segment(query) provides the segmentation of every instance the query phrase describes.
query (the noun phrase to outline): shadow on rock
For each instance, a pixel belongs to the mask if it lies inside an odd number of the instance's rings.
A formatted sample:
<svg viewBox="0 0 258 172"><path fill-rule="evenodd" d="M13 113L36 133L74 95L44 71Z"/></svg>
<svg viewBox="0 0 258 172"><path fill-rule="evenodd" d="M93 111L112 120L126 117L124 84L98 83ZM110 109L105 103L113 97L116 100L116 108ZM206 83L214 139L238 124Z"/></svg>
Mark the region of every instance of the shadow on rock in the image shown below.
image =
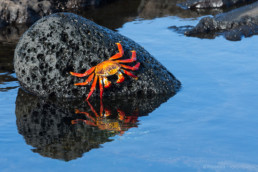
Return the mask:
<svg viewBox="0 0 258 172"><path fill-rule="evenodd" d="M121 135L129 129L138 126L138 117L147 115L158 107L164 102L168 100L172 95L138 98L131 98L112 100L113 99L103 100L103 104L100 103L98 98L95 102L93 98L89 104L83 100L72 101L64 100L47 100L33 96L20 89L16 100L16 109L17 125L19 133L24 136L26 143L34 147L32 151L46 157L68 161L81 157L84 153L96 148L100 148L103 143L112 141L114 136Z"/></svg>

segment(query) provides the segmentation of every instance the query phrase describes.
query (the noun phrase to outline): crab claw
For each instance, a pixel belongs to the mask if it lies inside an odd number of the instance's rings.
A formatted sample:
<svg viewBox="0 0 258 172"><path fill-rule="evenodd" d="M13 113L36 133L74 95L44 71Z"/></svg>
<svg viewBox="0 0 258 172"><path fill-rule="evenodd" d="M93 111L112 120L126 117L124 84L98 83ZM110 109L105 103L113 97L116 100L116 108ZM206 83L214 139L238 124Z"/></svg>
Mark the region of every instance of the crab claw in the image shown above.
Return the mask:
<svg viewBox="0 0 258 172"><path fill-rule="evenodd" d="M111 86L111 82L109 81L108 81L107 77L103 77L104 85L105 88L109 88Z"/></svg>
<svg viewBox="0 0 258 172"><path fill-rule="evenodd" d="M120 72L117 73L118 78L117 83L122 83L124 80L125 79L122 73Z"/></svg>

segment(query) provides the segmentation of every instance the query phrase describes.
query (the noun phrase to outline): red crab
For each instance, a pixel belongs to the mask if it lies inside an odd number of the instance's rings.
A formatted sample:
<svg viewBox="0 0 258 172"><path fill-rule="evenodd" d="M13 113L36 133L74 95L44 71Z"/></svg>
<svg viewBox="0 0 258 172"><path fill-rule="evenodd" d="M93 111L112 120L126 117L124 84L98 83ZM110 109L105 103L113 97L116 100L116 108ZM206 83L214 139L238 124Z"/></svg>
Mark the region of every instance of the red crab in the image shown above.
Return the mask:
<svg viewBox="0 0 258 172"><path fill-rule="evenodd" d="M71 75L79 77L84 77L89 75L85 82L73 84L76 85L86 85L91 82L93 78L94 78L90 91L89 95L88 93L87 101L95 90L98 79L99 79L100 98L102 101L103 89L103 81L104 83L104 87L106 88L110 87L111 83L108 79L107 77L116 74L118 77L116 83L121 83L124 81L124 77L122 73L126 74L136 79L138 79L138 77L134 75L130 72L124 69L128 69L134 71L134 70L138 70L140 65L140 61L134 66L128 66L120 63L131 63L136 61L136 51L134 51L133 49L131 58L129 59L115 60L121 58L124 54L124 52L121 44L120 43L116 43L118 47L119 52L114 55L107 60L102 62L86 71L85 73L78 73L70 72Z"/></svg>

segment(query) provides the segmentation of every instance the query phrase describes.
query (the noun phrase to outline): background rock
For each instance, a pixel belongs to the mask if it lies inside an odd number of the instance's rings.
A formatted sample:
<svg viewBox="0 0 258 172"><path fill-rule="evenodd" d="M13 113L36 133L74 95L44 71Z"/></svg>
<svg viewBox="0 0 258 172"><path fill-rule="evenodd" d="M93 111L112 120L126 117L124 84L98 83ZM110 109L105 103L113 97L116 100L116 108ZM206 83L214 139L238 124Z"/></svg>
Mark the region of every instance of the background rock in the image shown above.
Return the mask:
<svg viewBox="0 0 258 172"><path fill-rule="evenodd" d="M185 1L183 0L141 0L141 2L138 8L138 13L139 17L146 19L152 19L157 17L170 16L177 16L181 18L194 18L199 17L205 15L214 15L223 12L224 9L220 9L200 10L197 11L193 10L186 10L181 8L179 4L181 4Z"/></svg>
<svg viewBox="0 0 258 172"><path fill-rule="evenodd" d="M255 3L236 9L229 12L220 14L215 16L216 17L206 17L200 20L200 22L193 28L188 31L184 33L189 36L194 36L204 38L213 38L217 36L222 34L225 35L226 39L235 41L240 40L242 36L248 37L253 35L258 34L258 2L255 2Z"/></svg>
<svg viewBox="0 0 258 172"><path fill-rule="evenodd" d="M90 85L84 86L74 86L73 83L82 82L87 78L79 78L69 75L70 71L81 73L114 55L117 51L116 42L120 42L125 50L124 59L131 58L131 50L136 50L137 54L137 59L141 64L140 69L134 72L139 78L137 81L127 76L124 82L120 84L116 84L116 75L109 78L113 83L112 87L104 90L104 96L120 96L137 95L174 94L180 87L180 82L146 51L140 46L131 40L117 33L96 24L89 20L70 13L59 13L44 18L35 23L22 37L16 47L14 59L14 66L17 77L20 82L21 86L30 92L36 95L45 97L52 96L69 98L84 97L89 93Z"/></svg>
<svg viewBox="0 0 258 172"><path fill-rule="evenodd" d="M182 7L187 8L195 9L206 8L217 8L226 7L230 7L234 5L247 3L251 1L252 0L187 0L186 2L182 3L181 4Z"/></svg>
<svg viewBox="0 0 258 172"><path fill-rule="evenodd" d="M3 0L5 1L0 1L0 27L6 24L15 23L26 23L31 24L33 23L44 16L48 15L55 12L62 11L69 9L75 9L82 8L88 6L95 5L99 5L102 3L106 3L111 1L113 0L58 0Z"/></svg>

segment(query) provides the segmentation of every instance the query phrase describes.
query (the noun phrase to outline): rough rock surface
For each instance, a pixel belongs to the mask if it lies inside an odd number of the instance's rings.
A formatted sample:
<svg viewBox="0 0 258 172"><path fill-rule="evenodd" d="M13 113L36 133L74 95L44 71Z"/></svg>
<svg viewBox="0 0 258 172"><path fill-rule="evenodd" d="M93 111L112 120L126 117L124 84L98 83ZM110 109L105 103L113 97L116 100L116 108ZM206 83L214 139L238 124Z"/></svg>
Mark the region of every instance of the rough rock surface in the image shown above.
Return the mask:
<svg viewBox="0 0 258 172"><path fill-rule="evenodd" d="M35 148L31 150L43 156L68 161L82 156L86 152L98 147L106 142L112 141L111 137L121 133L120 130L124 132L133 127L138 127L138 117L146 115L151 112L161 104L167 100L170 96L166 95L165 96L161 95L150 98L133 98L117 100L109 100L103 101L104 107L109 109L111 113L110 117L103 118L103 121L99 121L99 124L105 124L108 126L118 126L113 129L109 128L105 129L99 125L95 126L86 125L82 122L75 124L71 124L71 121L77 119L82 119L91 121L91 119L82 114L76 114L75 109L86 112L91 116L97 120L93 112L89 106L85 101L77 102L56 101L44 99L28 94L21 89L19 89L16 101L16 121L19 133L24 136L25 142ZM126 122L118 119L118 109L124 112L125 116L124 118L135 117L135 121ZM100 108L98 103L92 105L98 114ZM100 101L91 101L95 103Z"/></svg>
<svg viewBox="0 0 258 172"><path fill-rule="evenodd" d="M76 15L69 13L59 13L43 18L33 25L22 37L16 47L14 59L14 66L17 77L20 82L21 86L30 92L36 95L45 97L52 96L70 98L85 97L89 92L91 84L84 86L74 86L74 83L80 82L84 82L86 78L78 78L69 74L70 71L82 73L101 62L106 60L117 52L116 42L121 42L125 52L123 59L127 59L131 57L131 50L136 50L137 56L137 61L141 63L139 70L132 72L140 78L136 80L128 76L123 83L117 84L115 82L117 78L115 75L108 78L113 82L111 87L104 90L104 96L118 96L137 95L174 94L180 87L180 82L163 66L143 48L133 41L113 31L98 25L91 21ZM128 65L133 65L137 62L135 62Z"/></svg>
<svg viewBox="0 0 258 172"><path fill-rule="evenodd" d="M238 4L246 3L252 1L250 0L187 0L186 2L179 4L184 8L198 9L205 8L214 8L229 7Z"/></svg>
<svg viewBox="0 0 258 172"><path fill-rule="evenodd" d="M101 3L110 1L112 0L1 0L0 3L0 27L6 25L4 24L17 23L29 23L29 24L33 23L44 16L48 15L55 12L62 11L69 9L82 8L86 6L93 5L98 5Z"/></svg>
<svg viewBox="0 0 258 172"><path fill-rule="evenodd" d="M206 17L200 20L200 22L193 28L188 31L184 32L188 36L195 36L203 38L213 38L219 35L223 34L226 38L226 39L235 41L240 40L241 40L242 36L248 37L254 35L258 34L258 2L255 2L255 3L236 9L226 13L220 14L214 17Z"/></svg>
<svg viewBox="0 0 258 172"><path fill-rule="evenodd" d="M50 1L46 0L40 1L42 0L16 0L18 1L12 0L7 0L3 1L0 1L0 23L4 24L17 23L30 23L34 22L41 17L45 15L47 15L53 12Z"/></svg>
<svg viewBox="0 0 258 172"><path fill-rule="evenodd" d="M183 6L177 5L182 3L186 0L141 0L141 2L138 8L138 16L145 19L151 19L159 17L170 16L177 16L181 18L194 18L199 17L205 15L214 15L223 12L223 9L219 9L201 10L196 11L194 10L184 10L186 9L181 7Z"/></svg>

